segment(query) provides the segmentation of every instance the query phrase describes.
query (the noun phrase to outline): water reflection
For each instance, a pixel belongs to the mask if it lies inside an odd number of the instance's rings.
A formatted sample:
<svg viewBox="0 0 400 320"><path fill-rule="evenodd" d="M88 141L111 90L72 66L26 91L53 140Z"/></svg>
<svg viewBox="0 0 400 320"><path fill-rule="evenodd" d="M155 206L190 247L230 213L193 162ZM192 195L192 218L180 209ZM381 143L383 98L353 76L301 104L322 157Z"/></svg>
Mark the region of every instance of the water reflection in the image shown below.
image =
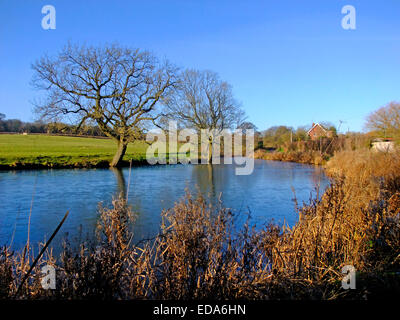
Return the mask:
<svg viewBox="0 0 400 320"><path fill-rule="evenodd" d="M105 206L110 206L112 197L120 193L129 198L129 203L138 215L134 228L134 241L154 236L159 230L160 214L163 209L171 208L185 193L185 187L194 192L199 191L210 197L213 202L218 200L221 196L224 206L231 208L238 214L251 210L252 222L260 226L271 218L280 223L287 221L291 226L298 220L294 210L293 189L300 204L307 201L318 185L322 189L329 183L320 168L299 164L256 160L253 174L246 176L235 176L235 165L167 165L134 167L131 171L130 184L128 191L129 168L119 169L90 169L21 171L17 172L7 171L0 172L0 244L9 244L14 231L14 248L22 247L26 241L29 210L35 178L37 181L31 221L31 241L36 242L49 237L68 209L70 214L59 235L54 239L54 243L61 243L63 237L67 232L70 238L78 237L80 225L84 236L93 234L98 219L97 208L99 201Z"/></svg>
<svg viewBox="0 0 400 320"><path fill-rule="evenodd" d="M118 194L122 196L124 198L126 198L127 192L127 186L123 172L121 168L110 168L110 169L113 173L115 177L117 182L117 186Z"/></svg>
<svg viewBox="0 0 400 320"><path fill-rule="evenodd" d="M197 187L201 193L207 195L211 198L215 198L216 194L215 193L215 182L214 173L217 165L207 164L203 165L199 164L193 166L192 173L192 181L196 181Z"/></svg>

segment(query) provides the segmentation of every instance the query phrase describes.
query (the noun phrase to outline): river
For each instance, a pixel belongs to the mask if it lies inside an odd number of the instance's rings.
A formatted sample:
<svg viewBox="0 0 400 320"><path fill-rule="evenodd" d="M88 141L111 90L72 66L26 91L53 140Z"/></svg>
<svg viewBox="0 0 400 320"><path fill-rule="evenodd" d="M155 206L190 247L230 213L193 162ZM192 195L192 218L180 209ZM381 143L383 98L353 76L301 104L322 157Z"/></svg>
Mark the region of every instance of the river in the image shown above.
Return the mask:
<svg viewBox="0 0 400 320"><path fill-rule="evenodd" d="M163 209L172 207L174 203L184 196L186 187L194 193L197 189L214 202L221 198L225 207L231 208L237 217L235 222L239 227L245 220L247 211L251 214L250 222L259 228L272 219L278 224L286 223L291 226L296 223L298 217L295 211L294 193L299 204L309 201L311 195L315 196L318 189L320 194L330 184L321 167L294 163L256 160L252 175L235 176L234 165L171 165L139 166L132 168L128 192L129 168L118 169L71 169L0 171L0 245L12 245L12 249L21 249L26 242L30 209L32 203L30 234L31 244L48 239L68 209L70 214L53 242L54 247L59 247L66 235L73 242L92 238L98 217L97 207L100 201L105 207L110 205L112 197L121 192L128 193L129 203L138 216L134 226L134 241L152 237L159 231L160 214Z"/></svg>

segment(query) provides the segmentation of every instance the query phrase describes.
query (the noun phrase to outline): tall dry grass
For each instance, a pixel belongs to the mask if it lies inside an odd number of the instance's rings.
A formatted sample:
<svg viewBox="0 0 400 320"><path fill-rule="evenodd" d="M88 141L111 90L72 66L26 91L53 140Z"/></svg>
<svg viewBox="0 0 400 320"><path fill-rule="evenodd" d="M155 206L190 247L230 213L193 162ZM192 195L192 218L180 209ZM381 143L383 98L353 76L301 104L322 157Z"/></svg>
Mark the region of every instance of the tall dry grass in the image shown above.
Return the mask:
<svg viewBox="0 0 400 320"><path fill-rule="evenodd" d="M318 151L297 151L275 152L269 152L263 149L259 149L254 152L254 158L257 159L277 161L295 162L300 163L317 165L321 165L325 164L329 157L330 156L322 154Z"/></svg>
<svg viewBox="0 0 400 320"><path fill-rule="evenodd" d="M256 149L254 155L255 159L260 159L278 161L283 161L303 163L317 165L324 165L332 158L335 153L346 151L350 152L356 150L367 151L371 146L372 137L367 134L347 133L349 134L341 134L332 138L322 137L320 139L314 140L287 142L281 145L279 149L275 150L269 150L261 148Z"/></svg>

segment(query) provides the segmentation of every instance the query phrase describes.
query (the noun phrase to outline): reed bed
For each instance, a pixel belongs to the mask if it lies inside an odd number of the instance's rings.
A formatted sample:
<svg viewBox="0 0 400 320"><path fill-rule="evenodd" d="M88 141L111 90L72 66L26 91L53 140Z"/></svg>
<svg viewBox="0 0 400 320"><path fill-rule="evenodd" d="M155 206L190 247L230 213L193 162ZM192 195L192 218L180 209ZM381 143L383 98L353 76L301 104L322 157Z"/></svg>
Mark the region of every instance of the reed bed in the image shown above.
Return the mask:
<svg viewBox="0 0 400 320"><path fill-rule="evenodd" d="M318 151L296 151L276 152L271 152L261 149L257 149L254 154L254 158L257 159L277 161L281 161L302 163L306 164L321 165L325 164L330 157L327 155L323 155Z"/></svg>
<svg viewBox="0 0 400 320"><path fill-rule="evenodd" d="M234 214L221 203L213 206L201 195L188 194L171 209L162 211L162 221L159 234L153 239L133 244L131 224L135 217L123 197L114 198L111 208L100 208L96 244L82 243L77 250L66 243L60 256L55 258L49 248L40 258L20 290L21 282L30 268L34 255L33 250L17 253L4 246L0 251L0 299L215 299L219 300L230 299L352 299L395 298L400 292L400 158L398 154L376 154L368 152L344 151L336 154L327 166L327 171L332 177L332 183L322 196L298 207L299 220L292 228L268 223L260 231L247 223L239 230L234 225ZM42 266L47 264L55 266L57 271L56 290L43 290L40 284ZM341 286L344 275L340 272L345 265L353 265L357 271L357 289L345 290Z"/></svg>
<svg viewBox="0 0 400 320"><path fill-rule="evenodd" d="M336 136L332 138L323 137L317 140L296 141L292 142L288 141L282 144L276 149L271 149L259 148L255 150L254 157L257 159L294 162L316 165L325 165L332 158L335 153L341 153L344 151L351 152L355 151L368 152L371 146L372 139L369 135L365 134L347 133L349 134Z"/></svg>

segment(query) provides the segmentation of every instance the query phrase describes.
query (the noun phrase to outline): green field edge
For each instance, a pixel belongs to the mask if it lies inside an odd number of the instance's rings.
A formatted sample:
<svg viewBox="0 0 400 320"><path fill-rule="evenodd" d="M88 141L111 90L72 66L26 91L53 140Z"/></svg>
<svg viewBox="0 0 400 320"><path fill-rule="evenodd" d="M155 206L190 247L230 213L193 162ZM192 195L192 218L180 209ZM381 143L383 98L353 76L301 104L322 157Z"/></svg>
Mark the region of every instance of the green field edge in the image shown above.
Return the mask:
<svg viewBox="0 0 400 320"><path fill-rule="evenodd" d="M85 156L80 157L74 156L76 157L65 156L55 157L45 156L24 158L24 157L12 159L0 158L0 170L21 170L44 169L51 169L96 168L109 168L112 157L103 157L94 155L89 157ZM133 157L126 156L117 167L141 166L164 165L181 164L180 159L175 159L170 161L168 153L166 156L161 158L166 163L152 163L143 156L134 155ZM186 162L190 163L190 159ZM199 159L196 160L200 163ZM157 160L161 160L158 157Z"/></svg>

